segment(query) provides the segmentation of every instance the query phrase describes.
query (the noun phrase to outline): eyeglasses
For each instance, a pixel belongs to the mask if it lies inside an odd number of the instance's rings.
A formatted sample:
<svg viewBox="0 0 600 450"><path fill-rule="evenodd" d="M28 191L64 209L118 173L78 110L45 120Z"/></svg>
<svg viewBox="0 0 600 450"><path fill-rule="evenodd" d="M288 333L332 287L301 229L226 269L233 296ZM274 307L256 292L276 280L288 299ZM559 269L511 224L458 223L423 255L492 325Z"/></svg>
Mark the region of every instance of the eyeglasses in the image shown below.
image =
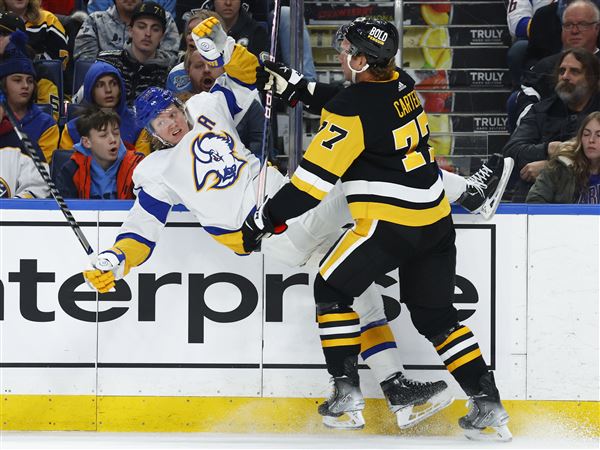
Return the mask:
<svg viewBox="0 0 600 450"><path fill-rule="evenodd" d="M571 31L575 29L575 28L579 31L585 31L589 30L592 26L596 25L599 22L593 21L595 22L585 22L573 23L567 22L569 23L563 23L562 28L567 31Z"/></svg>

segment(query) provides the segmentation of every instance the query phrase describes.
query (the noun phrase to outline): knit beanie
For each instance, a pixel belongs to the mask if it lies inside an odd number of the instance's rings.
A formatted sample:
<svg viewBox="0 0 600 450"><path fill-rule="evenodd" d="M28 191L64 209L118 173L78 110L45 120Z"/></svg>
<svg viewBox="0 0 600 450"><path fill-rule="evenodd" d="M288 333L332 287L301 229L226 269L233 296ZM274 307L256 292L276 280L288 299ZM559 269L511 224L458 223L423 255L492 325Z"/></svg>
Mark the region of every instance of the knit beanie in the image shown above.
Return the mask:
<svg viewBox="0 0 600 450"><path fill-rule="evenodd" d="M28 38L24 32L18 30L10 35L10 41L4 52L3 58L0 62L0 79L12 74L27 74L35 77L36 74L32 60L27 56L26 49Z"/></svg>

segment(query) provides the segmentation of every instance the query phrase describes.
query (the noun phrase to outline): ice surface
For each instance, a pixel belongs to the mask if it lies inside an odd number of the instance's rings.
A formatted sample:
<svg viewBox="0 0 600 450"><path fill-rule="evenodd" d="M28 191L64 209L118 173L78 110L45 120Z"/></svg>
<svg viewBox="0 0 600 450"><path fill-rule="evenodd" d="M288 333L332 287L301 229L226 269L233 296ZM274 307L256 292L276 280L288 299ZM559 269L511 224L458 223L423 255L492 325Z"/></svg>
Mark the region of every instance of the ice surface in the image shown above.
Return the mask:
<svg viewBox="0 0 600 450"><path fill-rule="evenodd" d="M338 431L320 435L252 434L203 433L142 433L68 432L0 432L0 450L25 449L178 449L221 449L228 448L242 449L246 448L269 449L279 448L284 449L413 449L433 448L438 449L493 449L497 448L512 449L596 448L600 448L599 439L580 438L544 438L527 436L523 437L516 436L511 443L487 442L472 442L461 436L437 437L425 436L421 437L415 436L410 437L370 435L346 431Z"/></svg>

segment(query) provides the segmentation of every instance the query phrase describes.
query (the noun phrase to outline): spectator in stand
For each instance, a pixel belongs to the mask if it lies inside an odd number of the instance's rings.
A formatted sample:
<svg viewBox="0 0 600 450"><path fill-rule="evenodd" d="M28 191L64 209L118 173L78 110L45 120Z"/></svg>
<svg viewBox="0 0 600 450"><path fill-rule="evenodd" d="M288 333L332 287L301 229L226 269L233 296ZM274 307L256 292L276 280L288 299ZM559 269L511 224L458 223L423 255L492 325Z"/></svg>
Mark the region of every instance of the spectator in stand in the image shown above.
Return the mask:
<svg viewBox="0 0 600 450"><path fill-rule="evenodd" d="M245 47L252 53L261 59L261 53L268 54L270 49L269 37L265 28L251 17L247 11L247 5L242 6L241 0L208 0L206 7L217 12L222 19L221 21L227 34L235 39L235 42Z"/></svg>
<svg viewBox="0 0 600 450"><path fill-rule="evenodd" d="M42 9L43 8L55 14L67 16L74 12L75 6L75 0L41 0Z"/></svg>
<svg viewBox="0 0 600 450"><path fill-rule="evenodd" d="M600 96L598 92L598 84L600 80L600 63L596 57L584 49L570 49L564 51L558 61L555 94L533 106L523 118L502 151L506 157L512 157L515 161L512 184L514 190L513 201L524 201L526 194L546 164L549 157L555 156L561 143L572 138L585 117L591 112L600 110Z"/></svg>
<svg viewBox="0 0 600 450"><path fill-rule="evenodd" d="M17 30L19 30L26 33L25 24L21 18L11 12L0 12L0 56L4 55L4 51L10 40L11 34Z"/></svg>
<svg viewBox="0 0 600 450"><path fill-rule="evenodd" d="M290 38L291 34L290 22L291 18L290 10L290 6L282 6L281 10L280 25L278 36L279 45L281 50L279 59L287 66L291 68L291 42ZM311 42L309 33L303 20L303 68L302 72L305 78L309 81L316 81L316 72L313 59Z"/></svg>
<svg viewBox="0 0 600 450"><path fill-rule="evenodd" d="M556 155L549 160L547 165L537 178L526 199L527 203L566 203L589 204L600 204L600 112L596 111L588 115L582 123L575 138L561 144Z"/></svg>
<svg viewBox="0 0 600 450"><path fill-rule="evenodd" d="M550 4L539 9L533 16L530 26L529 42L526 59L524 67L530 67L544 57L560 52L562 48L561 35L561 27L563 14L568 5L577 0L557 0ZM600 7L600 0L590 0L599 7Z"/></svg>
<svg viewBox="0 0 600 450"><path fill-rule="evenodd" d="M137 96L147 88L153 86L164 87L170 70L174 64L176 57L158 48L166 29L166 15L164 9L159 5L153 2L146 2L139 5L132 14L130 31L131 43L126 45L123 50L102 52L98 55L98 60L111 64L121 72L126 88L126 102L131 105Z"/></svg>
<svg viewBox="0 0 600 450"><path fill-rule="evenodd" d="M3 108L0 106L0 198L45 198L49 196L49 190L48 186L37 170L31 158L23 151L21 143L7 117L5 117Z"/></svg>
<svg viewBox="0 0 600 450"><path fill-rule="evenodd" d="M67 67L69 56L67 46L67 38L65 30L63 26L56 16L50 12L45 10L40 7L40 0L0 0L0 12L12 12L21 18L25 23L26 31L29 38L29 45L35 52L38 59L61 59L63 63L63 69Z"/></svg>
<svg viewBox="0 0 600 450"><path fill-rule="evenodd" d="M563 49L582 48L592 53L600 59L600 52L597 45L600 32L600 10L594 3L588 0L575 0L564 10L561 40ZM533 104L552 95L554 91L555 77L554 70L562 53L558 52L542 59L529 69L524 71L520 89L517 93L515 103L515 109L509 112L509 120L512 124L512 131Z"/></svg>
<svg viewBox="0 0 600 450"><path fill-rule="evenodd" d="M143 128L138 126L132 111L127 107L125 99L125 85L120 73L115 67L110 64L97 60L90 68L86 74L83 85L83 102L86 107L95 106L107 111L114 111L119 115L121 124L121 137L126 148L146 155L150 154L150 140L148 134ZM80 137L77 126L79 118L77 117L67 122L63 129L60 142L60 149L70 150L80 141Z"/></svg>
<svg viewBox="0 0 600 450"><path fill-rule="evenodd" d="M134 12L142 4L142 0L114 0L114 4L105 11L98 11L91 14L84 22L76 37L74 49L74 59L80 59L95 60L100 52L107 51L120 51L125 47L130 38L129 28ZM176 57L179 49L179 34L174 21L170 14L165 14L165 31L160 43L160 50L167 53L172 57Z"/></svg>
<svg viewBox="0 0 600 450"><path fill-rule="evenodd" d="M121 122L118 114L113 111L107 111L97 108L91 108L84 112L77 122L78 132L82 139L75 146L73 155L58 171L56 177L56 186L65 198L96 199L134 199L132 175L135 168L143 158L142 154L126 149L121 139L120 128Z"/></svg>
<svg viewBox="0 0 600 450"><path fill-rule="evenodd" d="M27 35L19 30L11 35L10 41L5 50L4 57L0 63L0 85L6 96L8 105L16 117L20 126L30 139L42 160L49 162L53 153L58 146L59 136L59 129L54 119L35 105L36 91L35 71L31 59L26 55L25 50ZM6 142L15 140L9 134L0 137L0 147L6 146Z"/></svg>
<svg viewBox="0 0 600 450"><path fill-rule="evenodd" d="M538 9L551 3L554 0L509 0L507 7L507 21L508 27L513 43L507 54L507 62L510 74L513 82L513 86L519 86L520 82L521 74L527 52L528 41L529 37L529 28L533 15Z"/></svg>
<svg viewBox="0 0 600 450"><path fill-rule="evenodd" d="M216 12L205 9L195 9L184 14L185 20L185 31L183 35L185 50L182 56L185 56L188 50L196 48L191 35L192 29L203 20L210 17L216 17L221 23L223 21ZM184 66L184 62L180 59L180 63L173 67L168 76L166 86L167 89L177 94L184 92L191 92L192 90L188 74Z"/></svg>
<svg viewBox="0 0 600 450"><path fill-rule="evenodd" d="M90 0L87 4L87 10L88 14L99 11L105 11L109 9L114 4L114 0ZM158 0L155 2L159 4L175 19L176 17L176 6L177 0Z"/></svg>

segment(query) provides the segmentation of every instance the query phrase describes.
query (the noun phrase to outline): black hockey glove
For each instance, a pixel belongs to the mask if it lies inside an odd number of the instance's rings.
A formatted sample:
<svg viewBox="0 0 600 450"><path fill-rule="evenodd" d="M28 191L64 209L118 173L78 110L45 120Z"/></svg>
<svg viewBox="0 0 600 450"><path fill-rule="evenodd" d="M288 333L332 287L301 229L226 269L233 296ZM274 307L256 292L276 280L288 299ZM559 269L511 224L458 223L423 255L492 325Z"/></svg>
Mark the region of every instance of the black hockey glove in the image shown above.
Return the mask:
<svg viewBox="0 0 600 450"><path fill-rule="evenodd" d="M264 61L264 66L259 65L256 70L257 74L256 87L261 91L268 91L275 87L275 95L285 101L290 106L294 108L298 101L302 101L306 103L312 95L308 88L308 83L302 74L278 62L267 61Z"/></svg>
<svg viewBox="0 0 600 450"><path fill-rule="evenodd" d="M268 237L272 234L281 234L287 229L287 225L285 223L280 225L274 225L271 220L265 212L266 203L259 208L252 211L247 217L241 229L242 233L243 246L244 250L249 253L260 250L261 241L264 237Z"/></svg>

